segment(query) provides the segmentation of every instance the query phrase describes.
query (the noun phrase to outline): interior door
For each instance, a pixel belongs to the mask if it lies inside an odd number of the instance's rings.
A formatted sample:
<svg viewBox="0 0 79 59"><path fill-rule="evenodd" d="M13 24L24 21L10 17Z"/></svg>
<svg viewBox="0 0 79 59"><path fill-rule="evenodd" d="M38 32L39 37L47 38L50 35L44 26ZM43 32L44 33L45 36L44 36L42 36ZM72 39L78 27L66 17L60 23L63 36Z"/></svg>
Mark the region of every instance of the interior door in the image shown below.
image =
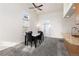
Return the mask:
<svg viewBox="0 0 79 59"><path fill-rule="evenodd" d="M51 25L49 23L45 23L44 26L44 35L48 37L49 35L50 37L51 31Z"/></svg>

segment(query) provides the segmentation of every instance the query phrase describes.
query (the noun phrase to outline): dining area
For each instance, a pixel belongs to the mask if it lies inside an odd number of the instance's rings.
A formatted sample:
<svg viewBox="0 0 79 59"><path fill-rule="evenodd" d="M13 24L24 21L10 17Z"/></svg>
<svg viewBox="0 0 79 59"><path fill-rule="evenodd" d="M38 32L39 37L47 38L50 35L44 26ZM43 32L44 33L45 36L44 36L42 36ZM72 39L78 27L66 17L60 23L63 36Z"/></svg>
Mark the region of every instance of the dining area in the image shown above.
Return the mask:
<svg viewBox="0 0 79 59"><path fill-rule="evenodd" d="M30 47L35 46L35 48L39 45L37 44L41 45L41 44L44 40L44 35L43 31L37 31L36 33L32 31L27 31L29 32L25 32L25 45L27 45L27 46L29 45L32 46Z"/></svg>

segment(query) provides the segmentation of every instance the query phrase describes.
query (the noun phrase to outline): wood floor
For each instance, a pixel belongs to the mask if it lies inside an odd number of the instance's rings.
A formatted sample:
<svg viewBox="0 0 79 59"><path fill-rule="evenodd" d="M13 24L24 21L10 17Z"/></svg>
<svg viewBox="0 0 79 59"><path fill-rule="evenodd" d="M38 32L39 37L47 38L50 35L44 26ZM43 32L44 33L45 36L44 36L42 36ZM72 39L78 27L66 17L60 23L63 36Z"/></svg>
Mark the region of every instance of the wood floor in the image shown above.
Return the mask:
<svg viewBox="0 0 79 59"><path fill-rule="evenodd" d="M23 41L22 43L21 43L13 47L8 48L1 51L0 52L0 56L68 56L68 53L65 47L64 46L64 41L59 39L54 38L50 38L46 37L45 38L41 45L38 44L37 48L33 47L35 46L31 47L29 46L31 45L25 46Z"/></svg>

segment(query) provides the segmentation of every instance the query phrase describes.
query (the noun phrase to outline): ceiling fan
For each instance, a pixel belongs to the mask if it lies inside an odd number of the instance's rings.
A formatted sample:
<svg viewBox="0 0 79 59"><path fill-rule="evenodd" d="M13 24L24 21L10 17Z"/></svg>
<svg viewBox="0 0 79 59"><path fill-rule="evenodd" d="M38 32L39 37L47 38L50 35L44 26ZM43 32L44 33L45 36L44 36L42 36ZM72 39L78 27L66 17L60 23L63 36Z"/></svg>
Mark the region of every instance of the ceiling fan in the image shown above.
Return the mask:
<svg viewBox="0 0 79 59"><path fill-rule="evenodd" d="M33 7L28 8L31 9L35 9L35 8L41 11L43 10L39 7L41 7L44 6L42 4L38 6L34 3L32 3Z"/></svg>

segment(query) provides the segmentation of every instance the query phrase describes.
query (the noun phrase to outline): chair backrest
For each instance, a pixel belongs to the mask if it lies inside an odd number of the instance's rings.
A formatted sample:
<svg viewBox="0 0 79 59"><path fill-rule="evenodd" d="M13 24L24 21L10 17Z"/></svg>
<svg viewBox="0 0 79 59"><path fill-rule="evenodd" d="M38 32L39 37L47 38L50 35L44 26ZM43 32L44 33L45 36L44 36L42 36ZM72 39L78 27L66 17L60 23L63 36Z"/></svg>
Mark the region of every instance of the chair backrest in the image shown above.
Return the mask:
<svg viewBox="0 0 79 59"><path fill-rule="evenodd" d="M43 35L43 32L42 31L38 31L39 34L40 32L40 35Z"/></svg>
<svg viewBox="0 0 79 59"><path fill-rule="evenodd" d="M32 34L32 31L27 32L31 34Z"/></svg>
<svg viewBox="0 0 79 59"><path fill-rule="evenodd" d="M32 32L27 32L26 35L26 37L28 41L32 41Z"/></svg>
<svg viewBox="0 0 79 59"><path fill-rule="evenodd" d="M37 37L41 39L42 39L43 36L44 38L43 32L41 31L39 31L37 32L41 34Z"/></svg>

